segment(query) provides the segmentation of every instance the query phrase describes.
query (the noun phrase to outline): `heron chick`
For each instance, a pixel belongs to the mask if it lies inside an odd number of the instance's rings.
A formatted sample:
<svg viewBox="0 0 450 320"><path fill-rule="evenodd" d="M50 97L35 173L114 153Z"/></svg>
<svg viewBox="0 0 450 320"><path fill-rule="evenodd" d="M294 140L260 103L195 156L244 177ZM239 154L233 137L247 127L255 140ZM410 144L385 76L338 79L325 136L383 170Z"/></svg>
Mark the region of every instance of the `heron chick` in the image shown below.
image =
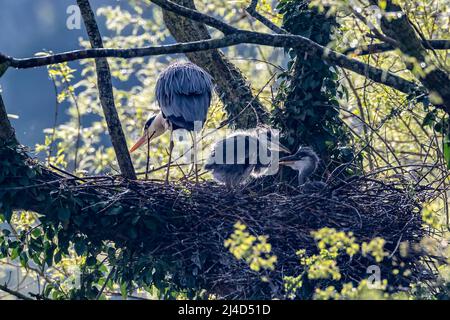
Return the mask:
<svg viewBox="0 0 450 320"><path fill-rule="evenodd" d="M218 141L215 144L205 166L206 170L211 171L215 180L226 185L227 189L234 189L248 181L250 177L258 177L267 173L268 169L272 163L272 152L275 151L291 152L284 147L271 141L271 131L266 131L267 135L266 140L257 135L260 129L248 131L241 131L237 132L232 135Z"/></svg>
<svg viewBox="0 0 450 320"><path fill-rule="evenodd" d="M288 166L294 170L298 171L298 180L299 186L304 185L308 180L311 175L317 170L318 164L320 160L318 156L311 147L301 146L295 154L284 157L279 160L279 164L284 166Z"/></svg>

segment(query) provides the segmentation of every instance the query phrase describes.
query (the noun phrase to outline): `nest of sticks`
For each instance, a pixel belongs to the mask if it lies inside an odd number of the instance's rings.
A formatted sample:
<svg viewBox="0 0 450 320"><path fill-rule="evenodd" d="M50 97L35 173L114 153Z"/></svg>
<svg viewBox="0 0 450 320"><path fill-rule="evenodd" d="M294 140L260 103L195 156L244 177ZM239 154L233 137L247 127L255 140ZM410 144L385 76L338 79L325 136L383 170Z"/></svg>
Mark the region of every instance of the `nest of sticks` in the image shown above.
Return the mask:
<svg viewBox="0 0 450 320"><path fill-rule="evenodd" d="M408 255L401 254L399 247L402 242L408 242L411 249L417 246L426 233L421 220L421 204L431 198L435 191L426 187L416 186L408 179L398 176L380 179L355 176L348 180L329 184L323 189L289 189L282 191L275 183L266 188L259 185L250 186L243 191L231 193L215 183L165 185L153 182L119 182L112 179L96 179L76 186L83 193L96 192L108 199L103 210L96 210L95 216L89 219L120 219L120 223L107 228L86 228L82 232L92 239L115 241L116 247L130 249L148 258L148 267L140 270L145 273L157 266L163 266L170 275L170 281L180 288L204 289L223 298L236 299L261 298L283 298L283 276L299 276L303 271L296 253L299 249L305 249L307 254L318 253L317 245L311 233L325 227L353 233L359 244L380 236L386 241L384 249L390 255L378 264L373 257L357 254L350 259L347 255L338 261L342 278L340 283L357 282L368 277L367 267L376 264L381 268L381 277L389 281L391 290L397 290L422 277L431 277L431 273L424 272L420 262L425 253L411 250ZM243 222L252 235L266 235L272 247L272 254L278 256L275 270L265 272L269 282L261 281L261 273L252 271L246 263L235 258L224 245L224 241L230 236L237 221ZM131 206L127 210L137 212L123 216L110 213L119 202L121 206ZM156 218L160 222L149 231L141 221L148 218ZM137 236L127 237L127 231L132 226L138 226ZM393 274L394 269L410 269L409 275ZM307 290L298 294L302 298L309 298L312 293ZM136 223L136 215L140 216L141 222Z"/></svg>

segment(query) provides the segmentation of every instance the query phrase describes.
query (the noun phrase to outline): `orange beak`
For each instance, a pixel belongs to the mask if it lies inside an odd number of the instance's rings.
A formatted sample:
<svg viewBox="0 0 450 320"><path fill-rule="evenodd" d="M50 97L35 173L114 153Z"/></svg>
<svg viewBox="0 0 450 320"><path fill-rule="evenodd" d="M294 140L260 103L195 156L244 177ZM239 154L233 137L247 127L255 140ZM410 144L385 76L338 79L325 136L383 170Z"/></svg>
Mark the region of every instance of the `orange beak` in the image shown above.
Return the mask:
<svg viewBox="0 0 450 320"><path fill-rule="evenodd" d="M143 136L135 143L129 151L131 153L132 153L144 144L149 140L147 136L147 132L145 132Z"/></svg>

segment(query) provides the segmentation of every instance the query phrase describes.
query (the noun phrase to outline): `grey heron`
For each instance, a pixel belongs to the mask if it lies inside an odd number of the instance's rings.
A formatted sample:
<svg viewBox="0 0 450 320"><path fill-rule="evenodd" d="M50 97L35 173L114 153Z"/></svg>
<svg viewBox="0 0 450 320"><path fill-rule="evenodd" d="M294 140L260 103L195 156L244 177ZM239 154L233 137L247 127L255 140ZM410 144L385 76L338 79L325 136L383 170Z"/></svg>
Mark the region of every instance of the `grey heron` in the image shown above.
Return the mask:
<svg viewBox="0 0 450 320"><path fill-rule="evenodd" d="M164 133L165 131L170 130L170 135L169 158L166 175L166 184L168 183L173 147L173 131L179 129L184 129L191 132L202 128L206 120L209 107L211 103L213 87L212 78L207 72L195 64L188 62L178 62L170 65L161 73L157 81L155 91L157 100L160 110L158 114L150 117L145 124L144 129L144 133L130 150L130 153ZM193 137L194 147L194 154L196 154L196 139Z"/></svg>
<svg viewBox="0 0 450 320"><path fill-rule="evenodd" d="M279 165L287 166L297 171L298 171L298 180L299 186L304 185L312 174L317 170L318 164L320 160L318 156L311 147L301 146L300 147L295 154L284 157L279 160Z"/></svg>
<svg viewBox="0 0 450 320"><path fill-rule="evenodd" d="M291 153L285 147L272 141L270 129L262 133L269 133L267 138L261 138L262 136L258 134L261 131L257 129L250 131L238 131L231 135L216 142L208 159L205 166L206 170L211 171L215 180L226 185L227 189L231 190L248 181L250 177L259 177L266 174L272 163L273 158L272 151L281 151Z"/></svg>

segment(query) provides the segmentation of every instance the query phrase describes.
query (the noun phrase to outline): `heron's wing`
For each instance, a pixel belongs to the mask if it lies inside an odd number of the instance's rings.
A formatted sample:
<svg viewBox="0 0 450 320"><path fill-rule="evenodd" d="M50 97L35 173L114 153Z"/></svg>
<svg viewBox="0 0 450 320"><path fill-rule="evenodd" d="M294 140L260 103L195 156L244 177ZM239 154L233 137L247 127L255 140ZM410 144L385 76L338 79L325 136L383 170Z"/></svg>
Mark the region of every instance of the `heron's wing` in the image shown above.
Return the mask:
<svg viewBox="0 0 450 320"><path fill-rule="evenodd" d="M229 165L240 164L257 164L258 158L258 139L252 136L243 134L237 134L217 141L214 146L210 157L207 162L210 163L216 163Z"/></svg>
<svg viewBox="0 0 450 320"><path fill-rule="evenodd" d="M164 116L177 126L182 128L191 129L195 121L199 121L202 125L206 119L208 110L211 102L213 84L210 75L205 71L199 67L191 63L183 63L169 66L160 76L156 85L156 96L162 112Z"/></svg>

